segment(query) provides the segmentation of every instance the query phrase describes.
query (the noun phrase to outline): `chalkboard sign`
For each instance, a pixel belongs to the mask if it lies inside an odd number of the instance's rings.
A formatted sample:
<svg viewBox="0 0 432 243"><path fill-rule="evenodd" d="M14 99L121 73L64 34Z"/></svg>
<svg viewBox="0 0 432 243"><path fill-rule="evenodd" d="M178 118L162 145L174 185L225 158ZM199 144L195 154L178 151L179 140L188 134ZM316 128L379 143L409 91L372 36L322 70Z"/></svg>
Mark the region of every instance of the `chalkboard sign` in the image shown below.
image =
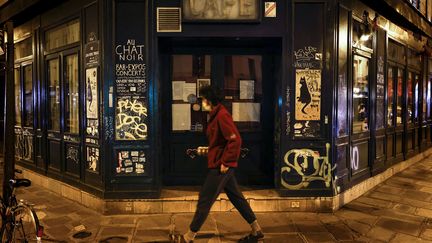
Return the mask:
<svg viewBox="0 0 432 243"><path fill-rule="evenodd" d="M117 62L115 66L116 82L116 92L117 96L140 96L141 98L145 98L146 92L146 66L144 58L144 45L136 43L136 40L132 39L128 39L125 44L120 44L116 46L115 51L117 58Z"/></svg>
<svg viewBox="0 0 432 243"><path fill-rule="evenodd" d="M145 2L116 2L115 27L115 43L113 47L113 53L115 57L115 65L114 70L115 74L114 89L116 105L115 116L115 140L121 140L134 141L147 139L147 108L148 104L147 65L147 48L146 44L147 36L147 15L142 13L147 7Z"/></svg>

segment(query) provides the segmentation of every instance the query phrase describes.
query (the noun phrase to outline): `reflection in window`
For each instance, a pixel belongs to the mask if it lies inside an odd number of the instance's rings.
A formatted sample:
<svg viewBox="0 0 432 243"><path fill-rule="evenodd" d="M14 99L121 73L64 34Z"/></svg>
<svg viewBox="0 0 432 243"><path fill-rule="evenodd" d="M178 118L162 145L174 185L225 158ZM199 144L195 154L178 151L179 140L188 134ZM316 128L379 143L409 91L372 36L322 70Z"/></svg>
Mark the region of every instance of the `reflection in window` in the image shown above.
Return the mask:
<svg viewBox="0 0 432 243"><path fill-rule="evenodd" d="M33 126L33 80L32 73L33 75L32 69L32 65L28 65L23 68L24 74L24 122L24 126L31 127Z"/></svg>
<svg viewBox="0 0 432 243"><path fill-rule="evenodd" d="M173 55L172 60L172 131L184 131L203 132L207 124L207 112L203 112L200 101L197 99L198 91L201 85L206 85L211 84L211 59L209 55Z"/></svg>
<svg viewBox="0 0 432 243"><path fill-rule="evenodd" d="M15 72L14 79L14 86L15 106L15 124L17 125L21 125L21 115L22 111L21 96L21 89L20 74L20 70L19 68L15 68L14 71Z"/></svg>
<svg viewBox="0 0 432 243"><path fill-rule="evenodd" d="M408 74L407 85L408 101L407 99L408 104L407 105L408 117L407 122L412 124L414 116L413 105L413 73L409 72Z"/></svg>
<svg viewBox="0 0 432 243"><path fill-rule="evenodd" d="M46 49L47 51L57 48L71 44L79 41L80 33L80 25L79 20L75 20L68 23L62 25L54 29L50 30L45 33Z"/></svg>
<svg viewBox="0 0 432 243"><path fill-rule="evenodd" d="M59 59L54 59L49 61L48 62L48 69L49 91L49 105L50 117L48 127L51 130L60 131L60 94L59 71Z"/></svg>
<svg viewBox="0 0 432 243"><path fill-rule="evenodd" d="M66 102L65 107L65 116L66 122L65 120L66 130L64 131L74 134L79 134L79 89L78 66L78 54L73 54L75 55L70 55L66 57L66 61L65 74L66 74L64 86L65 90L65 98Z"/></svg>
<svg viewBox="0 0 432 243"><path fill-rule="evenodd" d="M387 112L387 122L388 126L393 126L394 108L394 87L393 68L391 67L389 67L388 72L388 78L387 87L388 85L387 92L387 107L388 105Z"/></svg>
<svg viewBox="0 0 432 243"><path fill-rule="evenodd" d="M428 89L427 84L427 80L426 78L423 82L423 88L422 95L423 93L422 102L422 117L423 121L426 121L427 119L428 110L427 109L428 105L427 104L428 100L427 99L427 93Z"/></svg>
<svg viewBox="0 0 432 243"><path fill-rule="evenodd" d="M29 56L30 56L33 54L32 45L32 39L31 37L24 40L14 44L14 54L15 60Z"/></svg>
<svg viewBox="0 0 432 243"><path fill-rule="evenodd" d="M365 24L354 19L353 24L353 31L352 40L353 46L360 48L364 47L371 48L372 48L372 43L371 26Z"/></svg>
<svg viewBox="0 0 432 243"><path fill-rule="evenodd" d="M258 55L235 55L233 56L225 56L224 81L224 93L227 98L225 104L228 110L231 111L234 120L240 132L251 131L256 131L261 129L260 122L262 91L262 72L261 68L262 62L262 57Z"/></svg>
<svg viewBox="0 0 432 243"><path fill-rule="evenodd" d="M432 77L430 77L427 84L427 95L426 99L428 101L425 103L429 104L427 106L427 114L429 115L427 115L429 119L432 118L431 98L432 92Z"/></svg>
<svg viewBox="0 0 432 243"><path fill-rule="evenodd" d="M396 117L396 123L398 124L402 124L402 112L403 102L402 104L403 98L403 89L402 91L403 85L403 70L399 68L397 70L397 104L396 102L397 107L396 112L397 112Z"/></svg>
<svg viewBox="0 0 432 243"><path fill-rule="evenodd" d="M369 61L367 58L356 55L354 57L353 82L353 133L356 133L369 130L368 124L369 104L369 86L368 82L369 68Z"/></svg>
<svg viewBox="0 0 432 243"><path fill-rule="evenodd" d="M414 108L414 114L413 121L416 122L418 121L419 113L419 76L420 75L416 74L414 76L414 98L413 102Z"/></svg>

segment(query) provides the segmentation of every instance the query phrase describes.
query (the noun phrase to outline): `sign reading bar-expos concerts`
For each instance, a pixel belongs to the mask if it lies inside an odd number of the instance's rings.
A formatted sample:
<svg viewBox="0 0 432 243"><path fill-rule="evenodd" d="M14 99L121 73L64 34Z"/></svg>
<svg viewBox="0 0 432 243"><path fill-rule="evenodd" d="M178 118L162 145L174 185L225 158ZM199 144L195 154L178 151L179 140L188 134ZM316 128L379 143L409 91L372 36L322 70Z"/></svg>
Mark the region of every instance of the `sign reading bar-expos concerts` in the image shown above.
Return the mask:
<svg viewBox="0 0 432 243"><path fill-rule="evenodd" d="M147 93L146 68L145 57L145 45L136 41L135 39L127 39L126 43L120 43L115 46L116 61L115 70L115 87L117 99L115 126L117 140L145 140L147 137Z"/></svg>

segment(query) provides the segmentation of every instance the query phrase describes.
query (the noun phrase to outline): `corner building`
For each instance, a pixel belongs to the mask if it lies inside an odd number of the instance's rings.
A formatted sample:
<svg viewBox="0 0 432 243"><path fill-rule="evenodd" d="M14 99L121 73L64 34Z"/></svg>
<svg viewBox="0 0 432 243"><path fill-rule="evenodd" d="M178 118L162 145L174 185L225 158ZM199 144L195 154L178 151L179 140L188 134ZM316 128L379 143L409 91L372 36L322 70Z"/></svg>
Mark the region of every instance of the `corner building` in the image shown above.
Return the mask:
<svg viewBox="0 0 432 243"><path fill-rule="evenodd" d="M230 111L243 139L237 178L242 185L253 188L265 188L277 193L277 197L267 199L290 202L287 207L277 206L273 210L333 210L349 201L347 194L359 195L397 171L431 153L432 25L432 1L361 0L273 1L249 0L134 0L58 1L49 4L44 1L5 0L0 7L0 24L12 21L14 25L13 38L8 35L7 42L14 42L15 55L6 59L15 64L15 138L17 163L34 181L93 208L121 199L141 199L153 202L163 198L164 189L202 185L206 171L206 158L195 156L194 148L207 144L205 133L208 112L202 110L199 100L199 87L210 84L220 87L224 91L226 108ZM127 204L118 207L130 212L132 205Z"/></svg>

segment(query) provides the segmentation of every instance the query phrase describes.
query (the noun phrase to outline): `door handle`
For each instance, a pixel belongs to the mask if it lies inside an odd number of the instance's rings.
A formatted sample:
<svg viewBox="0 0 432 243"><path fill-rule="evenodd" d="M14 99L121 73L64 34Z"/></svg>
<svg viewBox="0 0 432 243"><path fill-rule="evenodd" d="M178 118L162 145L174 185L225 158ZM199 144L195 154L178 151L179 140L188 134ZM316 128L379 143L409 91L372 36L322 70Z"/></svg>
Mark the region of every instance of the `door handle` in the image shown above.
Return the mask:
<svg viewBox="0 0 432 243"><path fill-rule="evenodd" d="M197 149L194 149L190 148L186 150L186 155L187 155L192 159L194 159L197 155Z"/></svg>

